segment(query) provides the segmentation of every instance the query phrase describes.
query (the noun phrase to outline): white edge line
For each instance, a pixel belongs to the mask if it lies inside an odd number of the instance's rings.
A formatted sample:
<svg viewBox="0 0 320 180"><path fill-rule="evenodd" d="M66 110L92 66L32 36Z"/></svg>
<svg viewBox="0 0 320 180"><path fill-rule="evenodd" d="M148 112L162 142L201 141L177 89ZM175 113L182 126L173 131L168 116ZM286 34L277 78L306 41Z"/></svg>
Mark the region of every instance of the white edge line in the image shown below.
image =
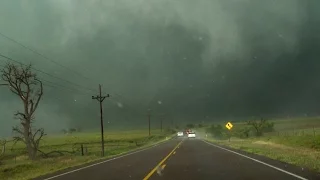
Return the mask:
<svg viewBox="0 0 320 180"><path fill-rule="evenodd" d="M108 159L104 161L96 163L83 167L70 171L60 174L47 178L43 179L44 180L49 180L59 177L76 172L82 170L95 166L108 162L118 159L134 154L153 148L163 143L168 142L166 141L162 142L156 144L149 147L144 148L139 150L137 150L133 152L118 156L114 157L115 158Z"/></svg>
<svg viewBox="0 0 320 180"><path fill-rule="evenodd" d="M264 165L277 170L292 176L302 180L309 180L305 178L300 176L287 171L277 167L271 165L256 159L250 157L234 151L224 148L208 142L204 140L201 140L204 142L210 145L224 150L238 155L246 158L256 162Z"/></svg>

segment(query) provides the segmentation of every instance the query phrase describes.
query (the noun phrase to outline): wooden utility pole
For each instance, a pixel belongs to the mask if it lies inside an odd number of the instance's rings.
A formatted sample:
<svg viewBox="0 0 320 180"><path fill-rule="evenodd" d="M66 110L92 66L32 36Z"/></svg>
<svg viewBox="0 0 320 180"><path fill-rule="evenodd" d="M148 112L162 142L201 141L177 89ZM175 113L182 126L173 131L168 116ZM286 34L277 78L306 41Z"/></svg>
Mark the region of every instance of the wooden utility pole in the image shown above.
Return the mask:
<svg viewBox="0 0 320 180"><path fill-rule="evenodd" d="M95 99L99 101L100 107L100 117L101 133L101 138L102 154L100 155L104 156L104 132L103 117L103 112L102 103L106 97L110 97L110 96L108 93L106 96L102 96L101 87L100 83L99 85L99 95L95 96L92 96L92 99Z"/></svg>

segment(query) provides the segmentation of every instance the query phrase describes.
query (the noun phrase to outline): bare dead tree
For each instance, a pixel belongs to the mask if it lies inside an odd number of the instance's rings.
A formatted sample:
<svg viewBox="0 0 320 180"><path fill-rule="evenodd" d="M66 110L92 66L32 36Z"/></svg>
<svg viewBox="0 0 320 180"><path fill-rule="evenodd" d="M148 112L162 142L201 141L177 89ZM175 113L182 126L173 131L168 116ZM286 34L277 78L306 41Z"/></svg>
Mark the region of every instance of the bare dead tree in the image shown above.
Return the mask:
<svg viewBox="0 0 320 180"><path fill-rule="evenodd" d="M42 137L46 135L43 128L35 129L31 126L34 121L34 115L37 108L42 97L43 93L43 86L42 82L38 79L36 74L32 72L31 64L27 66L19 65L8 63L1 71L1 76L2 80L6 82L11 92L18 96L22 100L23 106L23 111L17 111L14 116L20 121L20 125L13 127L13 131L17 136L13 137L15 141L21 141L25 143L29 158L33 160L35 159L39 148L39 144L42 138Z"/></svg>

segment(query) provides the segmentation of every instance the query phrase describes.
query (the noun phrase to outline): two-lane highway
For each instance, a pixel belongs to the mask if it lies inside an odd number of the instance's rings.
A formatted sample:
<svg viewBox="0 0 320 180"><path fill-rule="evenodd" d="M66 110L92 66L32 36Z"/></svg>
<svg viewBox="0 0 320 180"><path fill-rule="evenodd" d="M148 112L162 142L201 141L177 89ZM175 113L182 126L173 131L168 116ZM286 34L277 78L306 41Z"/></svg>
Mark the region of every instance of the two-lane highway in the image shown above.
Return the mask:
<svg viewBox="0 0 320 180"><path fill-rule="evenodd" d="M88 180L122 180L126 179L143 180L218 180L269 180L303 180L307 179L314 180L320 179L319 174L311 171L301 171L301 168L289 165L263 157L252 155L237 151L224 148L199 139L175 139L152 148L135 153L119 158L67 173L39 179L46 180Z"/></svg>
<svg viewBox="0 0 320 180"><path fill-rule="evenodd" d="M242 156L236 152L232 152L227 149L220 148L212 145L211 144L201 140L191 139L183 142L180 147L176 149L175 153L165 163L165 165L161 173L161 176L157 175L153 175L149 180L167 180L171 179L184 180L188 179L193 180L211 180L215 179L222 180L273 180L277 179L282 180L288 180L307 179L305 178L287 171L271 165L267 166L256 159L248 159L248 157Z"/></svg>
<svg viewBox="0 0 320 180"><path fill-rule="evenodd" d="M109 160L71 171L44 177L37 178L36 180L98 180L119 180L134 179L141 180L152 168L156 166L158 162L170 153L181 141L182 140L175 139L164 143L157 146L133 153L126 156Z"/></svg>

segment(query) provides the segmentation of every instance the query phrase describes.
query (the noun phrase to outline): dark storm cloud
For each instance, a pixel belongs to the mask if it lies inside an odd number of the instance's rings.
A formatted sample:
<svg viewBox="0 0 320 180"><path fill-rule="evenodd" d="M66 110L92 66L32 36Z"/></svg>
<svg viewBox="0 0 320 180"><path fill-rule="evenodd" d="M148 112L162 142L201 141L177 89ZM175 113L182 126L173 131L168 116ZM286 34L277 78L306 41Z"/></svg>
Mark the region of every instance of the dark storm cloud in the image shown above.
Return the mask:
<svg viewBox="0 0 320 180"><path fill-rule="evenodd" d="M18 60L32 63L37 68L86 87L97 89L98 82L103 84L104 93L109 93L113 96L105 100L106 121L116 125L127 123L144 124L148 108L155 114L166 113L167 117L174 118L178 121L191 120L201 120L205 117L230 117L292 113L311 113L316 111L319 86L316 80L317 75L319 41L315 40L317 24L320 15L316 13L316 1L285 0L281 1L234 0L226 1L196 1L188 0L172 1L140 0L76 1L59 0L55 1L5 1L0 4L0 31L31 47L62 64L82 73L81 77L28 51L5 39L0 36L0 52ZM54 89L47 87L42 105L37 114L40 125L55 129L71 126L96 127L98 123L98 103L90 98L97 93L39 73L42 78L68 87L75 90ZM5 127L3 122L11 122L12 113L19 107L19 100L2 89L0 93L7 93L1 99L1 111L5 112L1 127Z"/></svg>

